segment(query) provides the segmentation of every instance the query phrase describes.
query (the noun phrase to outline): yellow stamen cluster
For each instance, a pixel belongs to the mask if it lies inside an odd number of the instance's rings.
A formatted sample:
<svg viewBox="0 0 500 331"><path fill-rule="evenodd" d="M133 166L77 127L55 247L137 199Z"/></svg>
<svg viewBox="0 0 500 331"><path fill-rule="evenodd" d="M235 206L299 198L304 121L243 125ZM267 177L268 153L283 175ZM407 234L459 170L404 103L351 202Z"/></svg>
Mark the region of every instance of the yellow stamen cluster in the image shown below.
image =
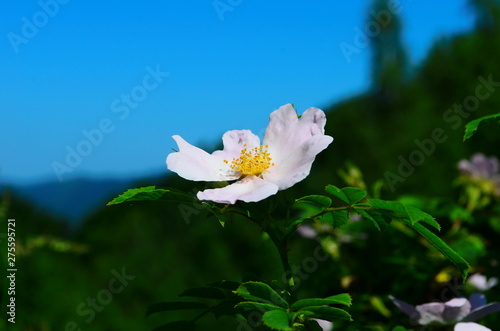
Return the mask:
<svg viewBox="0 0 500 331"><path fill-rule="evenodd" d="M239 158L234 158L231 162L224 160L225 164L229 164L230 168L241 173L243 175L255 175L257 176L270 167L274 165L271 161L270 153L267 151L268 145L261 145L252 149L242 148ZM243 146L246 147L246 144Z"/></svg>

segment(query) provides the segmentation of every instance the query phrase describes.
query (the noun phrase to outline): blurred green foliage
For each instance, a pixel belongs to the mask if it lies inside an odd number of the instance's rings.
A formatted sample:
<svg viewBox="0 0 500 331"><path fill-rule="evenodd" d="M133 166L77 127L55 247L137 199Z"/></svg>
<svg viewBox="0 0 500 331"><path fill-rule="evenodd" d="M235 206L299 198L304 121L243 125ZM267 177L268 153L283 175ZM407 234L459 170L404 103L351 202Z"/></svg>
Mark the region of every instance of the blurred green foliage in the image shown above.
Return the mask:
<svg viewBox="0 0 500 331"><path fill-rule="evenodd" d="M319 155L308 178L291 189L290 195L322 194L325 185L366 187L372 198L400 199L436 217L442 228L439 236L472 264L472 272L480 272L490 277L500 277L500 209L497 197L491 197L487 203L471 209L460 199L467 187L454 185L458 177L457 162L478 152L499 157L498 143L500 136L496 126L482 128L466 142L462 141L465 124L473 119L497 113L500 109L500 44L499 9L497 1L476 0L470 2L477 13L478 22L474 31L441 39L434 44L427 57L417 68L408 68L399 36L401 24L396 20L373 41L373 89L332 106L328 111L327 133L336 139L328 149ZM178 296L188 288L202 287L222 279L241 281L244 274L253 274L267 280L283 278L279 257L272 244L252 222L237 217L226 222L224 228L200 209L180 209L173 203L159 204L140 202L99 208L72 232L64 222L30 206L5 191L0 199L0 233L5 234L6 218L15 218L17 243L16 322L9 330L149 330L168 321L194 318L191 312L165 312L146 317L147 308L151 303L184 300ZM448 300L455 296L470 294L472 290L462 284L459 272L424 240L419 235L398 223L393 223L381 232L375 230L371 222L352 219L344 226L334 230L316 224L317 238L307 239L295 233L290 242L290 262L302 271L297 284L297 298L321 297L348 292L354 303L348 310L355 322L336 322L335 330L390 330L398 325L414 329L407 316L396 309L387 298L389 294L412 304ZM196 322L200 330L245 330L239 321L224 317L217 320L207 315ZM203 186L168 175L162 183L136 183L173 187L189 193ZM320 249L330 256L308 269L304 265ZM500 313L481 320L482 324L491 328L500 325ZM472 108L469 104L480 86L482 93L490 92ZM489 301L500 301L500 291L494 288L485 293ZM6 264L5 237L0 237L2 270ZM0 329L6 329L6 309L3 303L0 312ZM7 283L2 283L1 300L5 304ZM421 164L412 164L411 159L418 155L424 155ZM126 278L115 281L117 274Z"/></svg>

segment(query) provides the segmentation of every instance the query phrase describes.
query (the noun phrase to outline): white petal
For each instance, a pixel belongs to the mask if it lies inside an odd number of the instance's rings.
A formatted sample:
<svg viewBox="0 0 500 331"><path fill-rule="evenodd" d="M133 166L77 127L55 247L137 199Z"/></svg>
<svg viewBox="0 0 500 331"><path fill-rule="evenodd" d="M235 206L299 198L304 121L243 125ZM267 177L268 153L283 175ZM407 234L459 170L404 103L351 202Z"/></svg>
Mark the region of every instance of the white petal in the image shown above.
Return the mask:
<svg viewBox="0 0 500 331"><path fill-rule="evenodd" d="M212 155L217 158L221 160L226 160L230 162L233 158L238 158L240 155L243 148L251 149L260 145L260 141L259 137L254 134L249 130L233 130L225 133L222 138L224 147L222 151L215 151Z"/></svg>
<svg viewBox="0 0 500 331"><path fill-rule="evenodd" d="M323 150L333 141L332 137L324 135L324 127L326 123L326 116L322 110L315 108L311 108L307 109L299 120L295 111L292 106L288 104L279 108L270 115L270 121L265 134L263 143L269 146L268 150L275 166L269 168L267 172L263 174L265 179L272 181L279 186L281 190L285 189L292 186L306 177L309 173L311 167L316 155Z"/></svg>
<svg viewBox="0 0 500 331"><path fill-rule="evenodd" d="M490 289L498 284L498 278L493 277L488 280L486 285L487 289Z"/></svg>
<svg viewBox="0 0 500 331"><path fill-rule="evenodd" d="M465 298L455 298L450 300L445 303L445 309L442 315L445 322L459 321L469 314L471 310L471 303Z"/></svg>
<svg viewBox="0 0 500 331"><path fill-rule="evenodd" d="M300 145L292 147L287 151L282 153L279 161L275 159L274 152L271 151L271 145L269 151L275 165L271 167L265 172L263 174L263 178L272 182L279 186L280 190L286 189L292 186L296 183L302 180L309 175L312 164L314 161L317 154L323 150L333 141L332 137L324 135L315 135Z"/></svg>
<svg viewBox="0 0 500 331"><path fill-rule="evenodd" d="M445 305L451 307L462 307L467 305L468 301L466 298L454 298L450 300L446 302L445 301Z"/></svg>
<svg viewBox="0 0 500 331"><path fill-rule="evenodd" d="M315 107L311 107L306 110L302 115L299 121L299 126L304 126L303 130L307 130L305 129L311 130L311 135L324 134L324 128L326 124L326 117L325 113L321 110Z"/></svg>
<svg viewBox="0 0 500 331"><path fill-rule="evenodd" d="M307 109L299 120L296 112L290 104L281 107L270 115L270 121L266 130L263 143L270 146L269 150L275 162L280 162L281 158L281 153L292 149L300 145L315 135L323 135L326 122L326 115L320 109L314 108Z"/></svg>
<svg viewBox="0 0 500 331"><path fill-rule="evenodd" d="M428 303L416 306L416 309L420 315L418 322L419 324L424 325L431 324L429 323L436 322L443 323L444 321L442 315L445 309L445 303L434 302L432 303Z"/></svg>
<svg viewBox="0 0 500 331"><path fill-rule="evenodd" d="M416 321L420 318L420 314L417 310L415 306L409 304L401 300L397 299L391 295L389 297L392 301L399 309L410 317L412 321Z"/></svg>
<svg viewBox="0 0 500 331"><path fill-rule="evenodd" d="M485 291L488 289L489 289L487 285L487 280L486 276L478 273L476 273L468 278L467 282L473 286L477 289L481 291Z"/></svg>
<svg viewBox="0 0 500 331"><path fill-rule="evenodd" d="M270 120L265 132L263 143L270 146L275 149L273 157L275 161L279 161L279 152L283 149L299 144L301 139L301 134L298 129L299 124L299 120L296 110L289 104L282 106L270 114Z"/></svg>
<svg viewBox="0 0 500 331"><path fill-rule="evenodd" d="M264 139L264 144L275 145L285 145L287 141L293 137L293 135L299 121L297 114L293 107L289 104L281 106L281 107L270 114L270 120L265 132Z"/></svg>
<svg viewBox="0 0 500 331"><path fill-rule="evenodd" d="M483 326L476 323L468 322L470 323L459 323L455 325L454 330L455 331L492 331L492 330L488 328Z"/></svg>
<svg viewBox="0 0 500 331"><path fill-rule="evenodd" d="M257 202L277 193L279 187L272 183L255 176L248 176L241 180L222 188L210 189L200 192L197 195L198 199L212 201L220 203L233 204L238 200L246 202Z"/></svg>
<svg viewBox="0 0 500 331"><path fill-rule="evenodd" d="M314 228L309 225L305 224L307 225L302 225L297 228L296 230L298 234L305 238L310 239L314 239L318 237L318 233L317 232Z"/></svg>
<svg viewBox="0 0 500 331"><path fill-rule="evenodd" d="M333 323L329 321L318 319L310 319L316 321L322 329L324 331L331 331L333 326Z"/></svg>
<svg viewBox="0 0 500 331"><path fill-rule="evenodd" d="M223 181L236 179L238 176L231 173L229 166L216 157L213 156L197 147L187 143L184 139L177 135L172 137L177 143L179 150L180 151L169 154L166 161L168 169L176 173L180 176L186 179L196 181Z"/></svg>

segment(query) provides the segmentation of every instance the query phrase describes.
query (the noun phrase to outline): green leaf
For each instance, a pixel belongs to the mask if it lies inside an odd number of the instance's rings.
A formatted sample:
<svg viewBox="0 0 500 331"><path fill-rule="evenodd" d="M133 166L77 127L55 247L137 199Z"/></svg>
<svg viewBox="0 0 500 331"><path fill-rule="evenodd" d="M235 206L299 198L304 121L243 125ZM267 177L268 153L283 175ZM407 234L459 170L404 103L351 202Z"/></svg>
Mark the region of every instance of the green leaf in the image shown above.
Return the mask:
<svg viewBox="0 0 500 331"><path fill-rule="evenodd" d="M215 299L225 299L226 297L223 292L219 289L214 287L203 287L199 288L195 288L186 290L182 293L180 295L181 297L185 296L202 298Z"/></svg>
<svg viewBox="0 0 500 331"><path fill-rule="evenodd" d="M406 224L411 227L421 235L425 238L440 252L448 259L460 270L464 282L467 277L468 271L470 267L467 261L463 258L451 248L442 240L429 230L420 223L411 223L410 221L403 219L402 221Z"/></svg>
<svg viewBox="0 0 500 331"><path fill-rule="evenodd" d="M369 202L373 208L394 212L396 217L401 218L407 218L414 224L420 221L424 222L434 227L438 230L440 230L440 225L435 220L432 216L416 208L411 206L407 206L401 202L395 201L389 201L377 199L370 199Z"/></svg>
<svg viewBox="0 0 500 331"><path fill-rule="evenodd" d="M276 305L283 308L288 308L288 303L276 292L268 285L264 283L260 282L251 281L242 284L234 293L242 297L247 300L252 301L271 304Z"/></svg>
<svg viewBox="0 0 500 331"><path fill-rule="evenodd" d="M413 331L413 329L407 329L401 326L397 326L393 328L392 331Z"/></svg>
<svg viewBox="0 0 500 331"><path fill-rule="evenodd" d="M328 193L336 197L350 205L352 205L362 200L366 197L367 193L363 189L351 187L348 187L341 189L333 185L327 185L325 189Z"/></svg>
<svg viewBox="0 0 500 331"><path fill-rule="evenodd" d="M347 294L341 294L323 298L312 298L299 300L295 302L291 305L291 309L295 309L294 310L312 306L318 306L336 304L340 304L350 306L351 304L351 297Z"/></svg>
<svg viewBox="0 0 500 331"><path fill-rule="evenodd" d="M346 211L344 210L338 210L340 211L336 211L330 212L324 215L323 219L326 219L333 229L336 229L341 227L348 223L348 215Z"/></svg>
<svg viewBox="0 0 500 331"><path fill-rule="evenodd" d="M151 304L147 309L146 313L146 317L154 313L166 311L178 310L201 309L206 309L210 308L205 304L196 302L162 302L160 303Z"/></svg>
<svg viewBox="0 0 500 331"><path fill-rule="evenodd" d="M224 280L218 281L208 285L211 287L214 287L222 289L224 289L232 291L236 290L241 284L237 282L233 281Z"/></svg>
<svg viewBox="0 0 500 331"><path fill-rule="evenodd" d="M357 203L362 200L366 197L367 193L365 190L358 188L351 187L347 187L342 189L342 190L348 199L351 205Z"/></svg>
<svg viewBox="0 0 500 331"><path fill-rule="evenodd" d="M279 310L283 310L285 309L272 304L259 303L255 302L248 301L246 302L242 302L237 304L235 307L243 310L247 312L255 312L253 311L264 312L279 309Z"/></svg>
<svg viewBox="0 0 500 331"><path fill-rule="evenodd" d="M379 212L375 210L368 210L356 209L355 207L355 211L360 214L363 218L370 220L379 231L384 231L390 223L390 219L384 218L384 216Z"/></svg>
<svg viewBox="0 0 500 331"><path fill-rule="evenodd" d="M349 204L349 199L343 191L339 188L333 185L327 185L325 189L327 193L331 194L332 195Z"/></svg>
<svg viewBox="0 0 500 331"><path fill-rule="evenodd" d="M265 313L262 318L264 324L274 330L289 331L293 331L293 324L292 324L295 314L293 313L288 313L283 310L273 310Z"/></svg>
<svg viewBox="0 0 500 331"><path fill-rule="evenodd" d="M124 202L139 201L164 201L180 203L192 204L198 201L196 197L174 189L158 188L154 186L149 186L140 188L130 189L121 195L115 198L110 202L106 205L110 205L119 204Z"/></svg>
<svg viewBox="0 0 500 331"><path fill-rule="evenodd" d="M412 206L406 206L410 219L415 222L421 221L433 227L439 231L440 231L441 228L439 223L435 220L435 218L428 214Z"/></svg>
<svg viewBox="0 0 500 331"><path fill-rule="evenodd" d="M463 140L464 141L468 139L473 136L479 127L481 127L494 123L500 123L500 113L490 115L479 118L472 121L466 124L465 128L465 132Z"/></svg>
<svg viewBox="0 0 500 331"><path fill-rule="evenodd" d="M236 296L234 296L229 299L221 302L216 305L211 307L210 310L214 315L217 319L224 315L226 316L230 316L235 317L236 313L235 305L239 303L240 302L240 298Z"/></svg>
<svg viewBox="0 0 500 331"><path fill-rule="evenodd" d="M284 236L284 238L289 238L296 230L301 224L307 221L313 221L309 218L300 218L300 219L293 221L286 229Z"/></svg>
<svg viewBox="0 0 500 331"><path fill-rule="evenodd" d="M352 319L349 313L342 309L337 308L333 307L317 306L312 306L310 307L306 307L299 310L299 312L303 313L309 318L314 318L321 319L329 321L334 321L338 319L342 319L352 321Z"/></svg>
<svg viewBox="0 0 500 331"><path fill-rule="evenodd" d="M329 208L332 202L330 198L322 195L309 195L311 196L307 196L297 199L295 202L296 204L301 203L306 203L311 204L320 208L323 209Z"/></svg>
<svg viewBox="0 0 500 331"><path fill-rule="evenodd" d="M211 216L215 216L223 228L224 227L225 223L230 221L232 216L230 213L224 212L225 208L221 208L216 205L213 205L202 201L201 204L203 206L213 215Z"/></svg>
<svg viewBox="0 0 500 331"><path fill-rule="evenodd" d="M177 321L169 323L160 326L152 330L155 331L176 331L180 330L187 331L195 331L196 329L194 322L188 321Z"/></svg>

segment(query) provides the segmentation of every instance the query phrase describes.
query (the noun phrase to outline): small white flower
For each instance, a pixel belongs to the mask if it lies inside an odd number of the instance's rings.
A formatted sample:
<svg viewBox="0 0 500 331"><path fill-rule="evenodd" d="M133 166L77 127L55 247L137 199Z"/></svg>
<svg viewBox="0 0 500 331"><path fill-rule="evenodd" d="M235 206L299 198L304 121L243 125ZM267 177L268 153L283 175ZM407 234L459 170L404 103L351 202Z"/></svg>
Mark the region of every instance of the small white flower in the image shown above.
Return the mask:
<svg viewBox="0 0 500 331"><path fill-rule="evenodd" d="M470 322L466 322L468 323L459 323L455 325L454 330L455 331L492 331L492 330L488 328L483 326L476 323Z"/></svg>
<svg viewBox="0 0 500 331"><path fill-rule="evenodd" d="M469 299L463 298L455 298L445 302L435 302L414 306L390 296L389 297L396 306L403 312L409 316L412 320L420 325L438 324L445 325L451 325L455 324L454 331L482 331L491 330L473 322L495 312L500 312L500 303L495 302L487 304L485 296L480 293L474 293Z"/></svg>
<svg viewBox="0 0 500 331"><path fill-rule="evenodd" d="M461 160L458 164L458 168L462 174L472 182L478 184L489 191L496 196L500 196L500 161L495 156L487 157L483 154L477 153L471 157L471 160Z"/></svg>
<svg viewBox="0 0 500 331"><path fill-rule="evenodd" d="M302 224L304 225L300 225L297 229L297 233L303 237L309 239L316 239L318 236L318 232L311 226L307 224Z"/></svg>
<svg viewBox="0 0 500 331"><path fill-rule="evenodd" d="M331 331L333 326L333 323L329 321L318 319L310 319L316 321L319 325L323 331Z"/></svg>
<svg viewBox="0 0 500 331"><path fill-rule="evenodd" d="M481 274L477 273L469 277L467 280L468 283L473 286L478 290L481 291L485 291L490 289L498 284L498 279L494 277L493 277L488 280L487 277Z"/></svg>
<svg viewBox="0 0 500 331"><path fill-rule="evenodd" d="M308 108L299 119L292 105L287 104L272 113L261 146L259 137L248 130L235 130L226 132L222 137L224 148L211 154L189 144L179 136L172 136L178 145L179 151L168 155L166 162L168 169L189 180L198 181L236 181L226 187L201 191L197 195L198 199L224 203L233 204L238 200L246 202L257 202L292 186L306 177L309 173L313 162L317 154L323 150L332 142L333 138L324 134L326 119L324 112L316 108Z"/></svg>

